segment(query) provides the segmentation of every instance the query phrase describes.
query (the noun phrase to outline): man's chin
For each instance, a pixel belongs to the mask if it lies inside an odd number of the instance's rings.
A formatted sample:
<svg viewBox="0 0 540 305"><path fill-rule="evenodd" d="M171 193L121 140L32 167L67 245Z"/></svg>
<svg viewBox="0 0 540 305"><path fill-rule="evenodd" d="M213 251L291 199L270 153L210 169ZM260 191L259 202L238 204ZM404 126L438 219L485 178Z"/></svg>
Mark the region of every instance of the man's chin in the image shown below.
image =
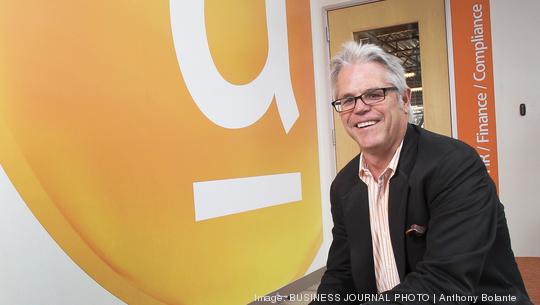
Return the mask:
<svg viewBox="0 0 540 305"><path fill-rule="evenodd" d="M355 132L353 138L357 143L362 150L369 149L372 147L377 146L379 142L375 134L368 134L359 132Z"/></svg>
<svg viewBox="0 0 540 305"><path fill-rule="evenodd" d="M362 152L366 152L368 153L376 151L379 146L378 144L371 141L367 141L363 140L365 141L357 141L357 145L358 144L360 149Z"/></svg>

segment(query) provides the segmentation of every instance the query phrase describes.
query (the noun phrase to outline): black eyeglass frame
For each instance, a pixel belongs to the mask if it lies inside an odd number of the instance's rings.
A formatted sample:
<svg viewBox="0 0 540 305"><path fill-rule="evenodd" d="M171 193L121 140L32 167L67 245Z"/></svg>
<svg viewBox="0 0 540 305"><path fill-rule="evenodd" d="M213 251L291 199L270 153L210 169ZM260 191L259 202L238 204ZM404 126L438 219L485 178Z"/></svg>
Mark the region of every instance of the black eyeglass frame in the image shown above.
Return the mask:
<svg viewBox="0 0 540 305"><path fill-rule="evenodd" d="M392 91L396 90L397 92L398 88L393 86L391 87L375 88L368 91L358 96L350 97L345 97L338 99L334 100L331 104L335 110L336 112L341 113L351 111L355 108L358 100L359 99L366 105L373 105L380 102L384 101L386 99L387 93L388 91ZM383 97L379 100L372 102L367 103L364 99L364 96L368 94L372 94L372 93L377 90L382 90L383 92ZM338 109L344 99L345 100L349 99L351 98L355 99L354 100L354 105L350 109L344 110L338 110Z"/></svg>

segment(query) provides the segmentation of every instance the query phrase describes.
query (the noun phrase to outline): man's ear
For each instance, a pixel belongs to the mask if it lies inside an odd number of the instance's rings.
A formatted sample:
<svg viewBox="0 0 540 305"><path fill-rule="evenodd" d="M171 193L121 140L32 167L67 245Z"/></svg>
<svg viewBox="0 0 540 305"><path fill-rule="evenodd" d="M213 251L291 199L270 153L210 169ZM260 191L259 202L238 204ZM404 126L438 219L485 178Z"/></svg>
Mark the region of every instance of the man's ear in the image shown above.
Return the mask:
<svg viewBox="0 0 540 305"><path fill-rule="evenodd" d="M411 96L412 92L410 88L408 87L407 87L404 92L404 93L402 97L403 105L403 110L408 114L411 109L410 105L411 101Z"/></svg>

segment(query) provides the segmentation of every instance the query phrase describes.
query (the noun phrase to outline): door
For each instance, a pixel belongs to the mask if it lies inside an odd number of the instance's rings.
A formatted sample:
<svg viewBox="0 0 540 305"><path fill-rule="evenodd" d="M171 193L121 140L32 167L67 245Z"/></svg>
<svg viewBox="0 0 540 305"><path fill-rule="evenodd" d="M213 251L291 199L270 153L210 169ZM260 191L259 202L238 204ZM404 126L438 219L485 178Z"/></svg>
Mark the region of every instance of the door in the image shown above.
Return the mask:
<svg viewBox="0 0 540 305"><path fill-rule="evenodd" d="M412 104L415 123L420 125L429 130L451 136L451 121L447 51L444 0L386 0L345 8L328 11L328 21L331 58L339 52L343 43L349 40L368 42L377 44L400 58L405 68L407 82L413 93L413 99ZM340 116L334 113L337 171L343 168L359 151L358 146L347 134L341 125Z"/></svg>

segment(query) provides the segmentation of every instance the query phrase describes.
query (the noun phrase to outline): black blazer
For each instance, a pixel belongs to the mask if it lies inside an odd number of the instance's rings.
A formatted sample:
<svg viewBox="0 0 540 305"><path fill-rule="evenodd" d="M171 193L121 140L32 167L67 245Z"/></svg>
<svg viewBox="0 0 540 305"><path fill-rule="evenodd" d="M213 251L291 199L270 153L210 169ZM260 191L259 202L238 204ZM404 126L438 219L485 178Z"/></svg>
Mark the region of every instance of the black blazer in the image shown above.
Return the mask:
<svg viewBox="0 0 540 305"><path fill-rule="evenodd" d="M388 301L372 301L367 304L430 304L434 301L423 303L417 299L408 302L399 298L405 294L425 293L436 297L437 304L470 304L471 302L450 301L444 302L438 298L442 295L479 296L478 304L531 304L527 294L512 251L503 207L498 198L495 186L488 174L484 164L474 149L460 141L430 132L413 125L408 125L398 166L389 186L389 222L392 246L401 283L393 289L383 294ZM311 304L342 304L347 294L376 294L367 187L359 178L359 155L339 172L331 186L331 209L334 225L332 230L333 238L328 257L327 268L318 290L321 300L334 300L331 302L316 301ZM516 302L482 301L481 296L495 296L516 296ZM404 234L413 224L427 228L425 234ZM336 301L336 294L341 294L340 301Z"/></svg>

